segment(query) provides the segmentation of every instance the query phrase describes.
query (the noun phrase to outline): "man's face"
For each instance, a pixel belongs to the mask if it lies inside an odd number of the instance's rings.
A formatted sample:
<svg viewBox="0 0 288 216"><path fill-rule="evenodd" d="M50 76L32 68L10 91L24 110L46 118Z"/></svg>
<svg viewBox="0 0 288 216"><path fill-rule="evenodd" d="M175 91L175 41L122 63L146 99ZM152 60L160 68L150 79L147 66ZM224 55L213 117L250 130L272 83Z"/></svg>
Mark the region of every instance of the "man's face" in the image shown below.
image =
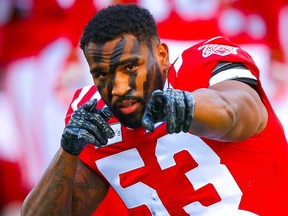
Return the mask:
<svg viewBox="0 0 288 216"><path fill-rule="evenodd" d="M105 102L112 110L114 114L122 123L128 127L135 128L141 126L142 117L147 103L153 91L157 89L162 89L163 87L165 77L163 73L163 66L158 63L163 61L157 51L157 44L152 43L148 45L141 42L135 37L131 35L126 35L100 45L90 42L85 49L85 55L89 65L91 74L98 90Z"/></svg>

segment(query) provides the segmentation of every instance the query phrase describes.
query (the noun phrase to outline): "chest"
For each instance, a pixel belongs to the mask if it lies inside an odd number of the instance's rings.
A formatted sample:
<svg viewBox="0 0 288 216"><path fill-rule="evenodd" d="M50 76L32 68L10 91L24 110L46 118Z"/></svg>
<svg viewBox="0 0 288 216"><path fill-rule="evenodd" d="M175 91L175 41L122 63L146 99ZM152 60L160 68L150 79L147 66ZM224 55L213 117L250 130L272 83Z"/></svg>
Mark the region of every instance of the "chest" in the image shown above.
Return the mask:
<svg viewBox="0 0 288 216"><path fill-rule="evenodd" d="M135 138L120 144L130 146L126 149L95 160L96 165L99 171L115 189L127 206L133 212L142 211L157 215L185 215L203 212L211 213L218 209L237 210L241 201L242 193L238 185L226 165L221 164L221 160L211 147L198 137L188 133L181 133L177 134L167 134L160 137L148 137L139 139Z"/></svg>

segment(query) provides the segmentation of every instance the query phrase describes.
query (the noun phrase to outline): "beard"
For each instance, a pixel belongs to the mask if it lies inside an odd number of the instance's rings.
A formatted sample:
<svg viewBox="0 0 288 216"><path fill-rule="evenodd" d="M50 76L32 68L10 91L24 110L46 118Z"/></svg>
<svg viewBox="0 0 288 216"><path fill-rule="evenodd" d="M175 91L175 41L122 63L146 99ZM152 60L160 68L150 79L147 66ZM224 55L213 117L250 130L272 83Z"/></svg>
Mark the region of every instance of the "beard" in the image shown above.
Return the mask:
<svg viewBox="0 0 288 216"><path fill-rule="evenodd" d="M125 96L125 97L117 99L112 106L111 109L113 113L122 124L129 128L135 128L142 127L142 119L145 109L147 102L141 97L129 96ZM135 111L135 112L128 114L123 114L120 110L118 104L119 103L124 100L135 100L139 103L141 104L140 108Z"/></svg>

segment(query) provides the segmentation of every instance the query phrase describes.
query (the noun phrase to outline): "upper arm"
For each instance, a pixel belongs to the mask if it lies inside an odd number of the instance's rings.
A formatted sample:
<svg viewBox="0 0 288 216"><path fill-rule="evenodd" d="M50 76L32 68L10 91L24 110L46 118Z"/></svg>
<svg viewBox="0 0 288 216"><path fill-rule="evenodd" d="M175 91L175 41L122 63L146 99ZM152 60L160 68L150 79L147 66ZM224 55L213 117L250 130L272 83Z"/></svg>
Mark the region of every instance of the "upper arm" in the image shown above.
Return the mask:
<svg viewBox="0 0 288 216"><path fill-rule="evenodd" d="M73 215L91 215L102 201L105 197L108 191L109 186L107 182L102 179L101 177L85 164L79 160L77 171L75 177L73 195L72 201L73 205L72 209Z"/></svg>
<svg viewBox="0 0 288 216"><path fill-rule="evenodd" d="M268 116L266 108L261 99L258 93L251 87L245 83L233 80L228 80L214 85L209 88L216 91L221 95L221 99L225 102L227 106L231 111L233 119L233 123L230 128L226 132L225 136L229 140L230 138L233 142L234 138L236 141L241 140L247 139L255 134L259 133L264 129L266 125L268 120Z"/></svg>
<svg viewBox="0 0 288 216"><path fill-rule="evenodd" d="M241 64L229 63L223 63L212 72L212 76L210 80L210 87L207 89L199 89L193 92L193 94L196 100L195 120L191 127L191 131L196 134L204 137L224 141L240 141L248 138L255 134L260 133L265 128L268 117L267 111L259 95L255 89L257 89L257 79L250 71Z"/></svg>

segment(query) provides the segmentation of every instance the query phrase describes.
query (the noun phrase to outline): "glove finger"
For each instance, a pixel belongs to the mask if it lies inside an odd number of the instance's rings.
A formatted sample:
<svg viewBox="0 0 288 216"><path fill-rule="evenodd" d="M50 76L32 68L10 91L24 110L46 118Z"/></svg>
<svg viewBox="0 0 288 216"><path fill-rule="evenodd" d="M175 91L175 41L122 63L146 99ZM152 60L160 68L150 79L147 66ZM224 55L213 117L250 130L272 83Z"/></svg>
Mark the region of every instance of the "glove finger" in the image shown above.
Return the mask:
<svg viewBox="0 0 288 216"><path fill-rule="evenodd" d="M167 89L165 93L164 94L165 98L165 102L166 104L164 108L165 110L166 118L165 116L166 122L166 129L169 134L173 133L175 132L176 124L176 112L173 99L172 96L172 89Z"/></svg>
<svg viewBox="0 0 288 216"><path fill-rule="evenodd" d="M107 122L105 122L103 118L98 114L93 112L89 112L82 109L77 109L79 110L76 110L73 116L70 120L69 125L73 127L78 128L84 129L94 136L97 141L102 145L106 145L107 143L107 138L113 138L114 136L114 132Z"/></svg>
<svg viewBox="0 0 288 216"><path fill-rule="evenodd" d="M98 114L94 113L86 113L82 115L81 114L79 111L78 113L73 116L72 120L69 124L69 128L74 128L74 130L82 131L85 135L87 133L86 132L90 134L95 138L91 142L91 143L98 146L101 145L106 145L108 140L107 141L107 136L108 138L112 138L114 136L114 132L106 122ZM105 126L103 126L99 125L99 121L105 122ZM110 129L112 131L108 131L113 134L108 134L104 133L106 128L106 131ZM82 110L82 112L86 112L84 111Z"/></svg>
<svg viewBox="0 0 288 216"><path fill-rule="evenodd" d="M71 125L65 129L65 136L69 139L74 140L78 140L77 144L73 146L76 150L76 148L82 149L89 143L99 147L107 144L108 140L97 128L95 125L91 124L88 122L83 122L80 127Z"/></svg>
<svg viewBox="0 0 288 216"><path fill-rule="evenodd" d="M95 139L93 137L93 136L88 137L82 135L88 133L86 130L69 126L64 129L61 140L61 145L65 151L73 155L79 155L84 148L89 144L87 143L91 143L95 142Z"/></svg>
<svg viewBox="0 0 288 216"><path fill-rule="evenodd" d="M89 121L93 124L95 124L97 128L96 131L100 131L102 132L98 135L102 134L102 136L104 136L108 138L113 138L115 134L113 130L110 126L99 114L95 113L90 113L88 121Z"/></svg>
<svg viewBox="0 0 288 216"><path fill-rule="evenodd" d="M96 108L97 103L98 103L97 99L94 99L89 101L80 108L79 109L75 111L75 114L78 110L79 115L83 115L85 119L92 123L92 126L90 126L86 125L86 129L90 131L90 132L94 134L97 129L97 128L103 132L103 134L109 138L113 138L114 136L114 132L107 122L113 115L112 111L107 107L108 108L103 108L102 110L98 111ZM103 115L104 119L101 117ZM96 125L95 129L94 125Z"/></svg>
<svg viewBox="0 0 288 216"><path fill-rule="evenodd" d="M159 90L155 90L152 94L150 99L146 107L142 120L142 126L148 130L152 132L153 132L155 128L154 124L158 121L160 120L161 122L161 112L163 112L163 98L164 100L163 92Z"/></svg>
<svg viewBox="0 0 288 216"><path fill-rule="evenodd" d="M90 143L91 144L95 144L95 145L99 144L97 143L95 138L92 134L87 131L83 129L82 128L80 133L78 133L78 138L80 141L80 143L86 143L86 145Z"/></svg>
<svg viewBox="0 0 288 216"><path fill-rule="evenodd" d="M163 108L165 105L165 97L163 91L159 90L155 90L152 94L150 101L153 102L150 104L154 105L150 108L152 108L152 112L154 115L155 118L155 115L157 115L161 113L163 113Z"/></svg>
<svg viewBox="0 0 288 216"><path fill-rule="evenodd" d="M84 120L90 120L91 116L91 111L89 110L93 110L96 109L97 100L95 99L89 101L82 106L73 113L71 118L68 124L70 125L73 124L75 126L79 126L80 128Z"/></svg>
<svg viewBox="0 0 288 216"><path fill-rule="evenodd" d="M111 109L109 107L105 107L99 110L99 114L106 122L113 117L113 113Z"/></svg>
<svg viewBox="0 0 288 216"><path fill-rule="evenodd" d="M98 102L98 101L97 99L94 99L90 100L84 104L84 105L79 108L80 109L81 109L92 112L98 112L96 108L96 106Z"/></svg>
<svg viewBox="0 0 288 216"><path fill-rule="evenodd" d="M92 132L90 130L86 130L83 126L83 128L80 128L78 133L77 134L77 138L79 141L79 143L81 143L83 149L88 143L89 143L94 145L98 147L100 147L107 144L108 140L102 133L98 130L97 129ZM86 126L88 125L87 123Z"/></svg>
<svg viewBox="0 0 288 216"><path fill-rule="evenodd" d="M144 114L142 118L142 126L147 130L151 132L153 132L155 128L154 125L154 124L156 121L156 120L153 115L152 113L152 109L154 108L150 107L153 105L149 103L146 108L144 112Z"/></svg>
<svg viewBox="0 0 288 216"><path fill-rule="evenodd" d="M90 143L98 147L99 147L103 146L107 144L108 140L101 132L102 131L97 130L92 134L89 132L88 131L84 133L79 134L78 138L82 140L86 140L87 142L89 139L89 143Z"/></svg>
<svg viewBox="0 0 288 216"><path fill-rule="evenodd" d="M73 117L69 123L69 127L70 126L75 128L84 129L88 131L93 134L94 134L94 132L98 130L97 126L92 120L91 122L92 116L92 114L91 113L87 113L81 114L81 113L76 111ZM82 112L84 112L83 109Z"/></svg>
<svg viewBox="0 0 288 216"><path fill-rule="evenodd" d="M174 93L174 104L176 112L176 118L175 133L180 133L178 132L182 131L184 120L185 122L185 106L184 97L182 91L180 91L176 90L178 91L173 91Z"/></svg>

